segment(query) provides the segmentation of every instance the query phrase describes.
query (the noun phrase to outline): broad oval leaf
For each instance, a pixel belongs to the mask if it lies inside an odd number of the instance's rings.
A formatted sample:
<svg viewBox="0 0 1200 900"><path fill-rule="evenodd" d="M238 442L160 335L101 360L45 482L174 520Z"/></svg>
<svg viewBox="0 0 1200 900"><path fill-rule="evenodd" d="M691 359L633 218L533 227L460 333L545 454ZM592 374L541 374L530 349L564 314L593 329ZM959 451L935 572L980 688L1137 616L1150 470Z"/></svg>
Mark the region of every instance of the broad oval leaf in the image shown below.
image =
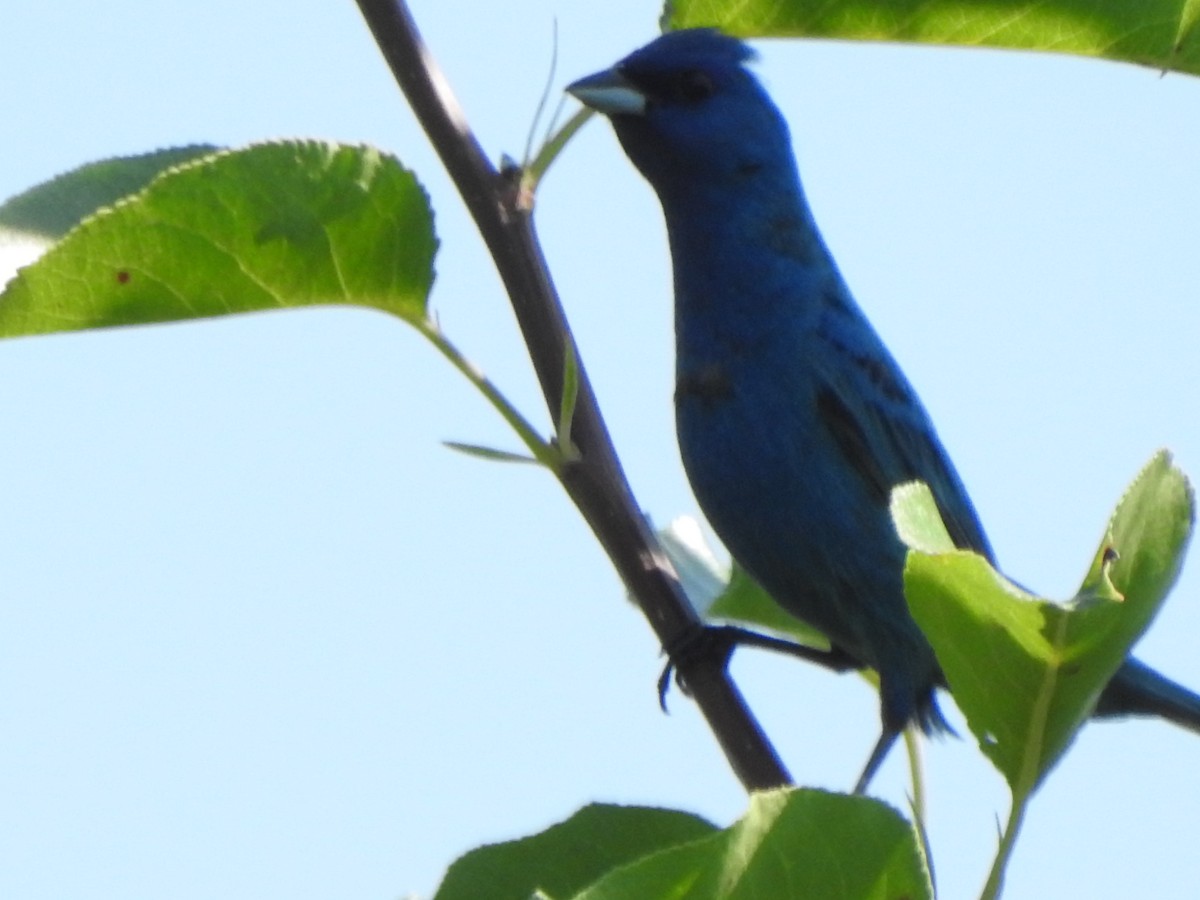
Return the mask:
<svg viewBox="0 0 1200 900"><path fill-rule="evenodd" d="M716 26L739 37L814 37L990 47L1074 54L1145 65L1161 70L1200 74L1200 4L1175 0L932 0L747 0L735 4L714 0L672 0L663 19L669 28Z"/></svg>
<svg viewBox="0 0 1200 900"><path fill-rule="evenodd" d="M309 141L266 143L206 157L160 175L146 189L85 220L35 263L21 270L0 296L0 337L163 322L316 304L355 304L387 311L415 324L424 324L436 245L428 199L415 177L393 158L372 149Z"/></svg>
<svg viewBox="0 0 1200 900"><path fill-rule="evenodd" d="M738 822L718 834L663 851L616 870L576 896L574 900L650 900L686 897L695 900L744 900L781 897L820 898L827 900L918 900L932 896L928 870L913 827L891 807L873 799L806 789L783 789L753 794L748 813Z"/></svg>
<svg viewBox="0 0 1200 900"><path fill-rule="evenodd" d="M452 863L433 900L473 900L484 897L494 900L527 900L538 890L555 897L569 897L611 870L663 849L697 840L713 833L716 827L696 815L672 810L599 804L589 804L564 821L539 834L522 839L476 848Z"/></svg>
<svg viewBox="0 0 1200 900"><path fill-rule="evenodd" d="M911 612L933 646L954 695L982 749L1004 775L1017 798L1029 796L1064 752L1096 705L1098 697L1160 607L1178 574L1194 522L1194 498L1188 481L1166 452L1159 452L1139 474L1113 513L1103 542L1077 596L1066 605L1039 598L1016 588L979 556L965 551L927 552L909 535L910 550L905 571L905 590ZM894 495L894 516L916 520L937 514L929 491L908 491ZM924 505L926 509L902 511L905 505Z"/></svg>

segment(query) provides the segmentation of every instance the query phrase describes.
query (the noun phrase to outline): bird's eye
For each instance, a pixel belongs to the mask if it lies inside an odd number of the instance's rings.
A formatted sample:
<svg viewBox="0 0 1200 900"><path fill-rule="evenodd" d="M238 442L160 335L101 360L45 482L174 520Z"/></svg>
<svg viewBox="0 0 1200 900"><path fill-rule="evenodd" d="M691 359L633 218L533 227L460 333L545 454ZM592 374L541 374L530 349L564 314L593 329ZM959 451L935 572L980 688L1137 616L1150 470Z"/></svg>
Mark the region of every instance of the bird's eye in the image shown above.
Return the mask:
<svg viewBox="0 0 1200 900"><path fill-rule="evenodd" d="M679 76L677 82L677 88L682 99L689 102L697 102L707 99L715 92L715 85L712 78L706 73L697 69L683 71Z"/></svg>

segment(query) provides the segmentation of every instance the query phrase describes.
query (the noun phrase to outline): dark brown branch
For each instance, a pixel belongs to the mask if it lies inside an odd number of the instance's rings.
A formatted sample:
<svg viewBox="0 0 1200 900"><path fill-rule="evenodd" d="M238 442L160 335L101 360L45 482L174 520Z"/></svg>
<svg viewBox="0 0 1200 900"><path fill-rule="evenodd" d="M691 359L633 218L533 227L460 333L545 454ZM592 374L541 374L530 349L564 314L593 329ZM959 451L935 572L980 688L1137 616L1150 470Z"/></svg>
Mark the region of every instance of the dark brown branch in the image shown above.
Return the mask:
<svg viewBox="0 0 1200 900"><path fill-rule="evenodd" d="M553 420L557 421L561 403L566 341L573 338L541 252L527 207L519 195L519 177L497 172L485 156L419 34L406 6L396 0L358 0L358 5L396 79L456 185L491 254L507 290ZM701 625L683 594L678 579L641 514L622 471L581 361L578 394L570 436L581 457L560 474L564 487L592 529L664 646L674 647ZM763 789L789 783L789 776L726 671L725 660L720 654L697 654L678 660L680 674L713 730L738 777L747 789Z"/></svg>

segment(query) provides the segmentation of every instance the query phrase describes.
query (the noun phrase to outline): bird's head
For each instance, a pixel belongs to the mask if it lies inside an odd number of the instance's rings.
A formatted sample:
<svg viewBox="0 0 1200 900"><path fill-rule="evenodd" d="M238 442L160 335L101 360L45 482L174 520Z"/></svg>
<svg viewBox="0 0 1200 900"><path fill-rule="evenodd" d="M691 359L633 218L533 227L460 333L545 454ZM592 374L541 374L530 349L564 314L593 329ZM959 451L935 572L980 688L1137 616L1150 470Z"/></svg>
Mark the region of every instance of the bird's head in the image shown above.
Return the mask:
<svg viewBox="0 0 1200 900"><path fill-rule="evenodd" d="M630 54L611 68L574 82L566 90L586 105L608 116L628 156L665 201L678 192L688 193L707 187L720 188L758 178L787 177L794 169L786 123L757 80L744 66L755 54L745 43L710 28L670 32Z"/></svg>

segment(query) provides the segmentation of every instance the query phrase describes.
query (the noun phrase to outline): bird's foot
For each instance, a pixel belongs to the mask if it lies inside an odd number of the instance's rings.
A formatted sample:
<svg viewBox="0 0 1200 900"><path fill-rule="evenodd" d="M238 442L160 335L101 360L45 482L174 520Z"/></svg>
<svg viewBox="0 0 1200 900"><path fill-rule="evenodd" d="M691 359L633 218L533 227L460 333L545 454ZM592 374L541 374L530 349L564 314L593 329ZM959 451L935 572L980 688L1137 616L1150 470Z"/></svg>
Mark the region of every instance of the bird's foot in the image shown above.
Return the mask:
<svg viewBox="0 0 1200 900"><path fill-rule="evenodd" d="M725 667L738 643L730 632L741 630L728 626L713 626L698 624L678 634L662 648L668 659L657 682L657 687L660 707L664 713L668 712L666 699L673 678L685 696L690 694L681 670L693 666L703 660L711 660L713 664Z"/></svg>
<svg viewBox="0 0 1200 900"><path fill-rule="evenodd" d="M755 647L783 653L812 662L839 673L863 668L862 664L838 648L819 649L733 625L698 625L681 634L663 647L668 659L658 680L658 693L661 709L667 713L666 697L674 674L676 682L685 695L689 693L681 670L690 667L700 660L710 660L714 665L726 666L738 646Z"/></svg>

